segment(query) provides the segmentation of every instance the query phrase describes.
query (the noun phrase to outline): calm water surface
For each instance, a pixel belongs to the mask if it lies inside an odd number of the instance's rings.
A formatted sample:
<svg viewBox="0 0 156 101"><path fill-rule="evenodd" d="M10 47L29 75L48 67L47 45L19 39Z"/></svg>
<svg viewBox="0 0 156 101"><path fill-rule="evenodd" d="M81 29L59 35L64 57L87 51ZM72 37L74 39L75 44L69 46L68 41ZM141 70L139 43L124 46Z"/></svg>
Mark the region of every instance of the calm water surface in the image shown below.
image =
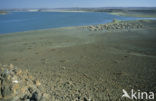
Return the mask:
<svg viewBox="0 0 156 101"><path fill-rule="evenodd" d="M101 12L11 12L11 13L4 15L0 15L0 34L15 32L20 32L25 31L42 29L53 28L63 27L74 26L79 26L97 24L102 24L110 22L115 18L121 20L132 20L143 19L141 18L131 17L127 17L112 15L107 13Z"/></svg>

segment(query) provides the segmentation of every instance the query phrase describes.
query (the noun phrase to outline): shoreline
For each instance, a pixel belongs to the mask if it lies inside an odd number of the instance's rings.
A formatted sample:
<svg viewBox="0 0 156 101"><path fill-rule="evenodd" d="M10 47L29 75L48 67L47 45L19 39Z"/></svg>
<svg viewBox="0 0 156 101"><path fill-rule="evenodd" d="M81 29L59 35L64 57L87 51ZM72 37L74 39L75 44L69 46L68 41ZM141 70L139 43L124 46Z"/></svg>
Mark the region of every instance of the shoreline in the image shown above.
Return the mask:
<svg viewBox="0 0 156 101"><path fill-rule="evenodd" d="M144 14L140 13L139 15L139 13L135 13L123 12L110 12L109 14L121 16L131 17L135 17L146 18L156 18L156 14Z"/></svg>
<svg viewBox="0 0 156 101"><path fill-rule="evenodd" d="M21 33L28 32L39 31L43 31L55 29L66 29L77 28L91 26L101 25L105 25L110 24L115 22L112 22L114 21L103 24L87 25L81 26L73 26L63 27L51 28L39 29L35 30L31 30L19 32L15 32L5 33L1 33L0 36L5 35L14 34L18 33L16 34ZM137 20L130 20L124 21L126 20L122 21L124 20L117 20L120 22L128 22L126 23L131 22L145 21L155 21L155 19L145 19L139 20L141 19Z"/></svg>
<svg viewBox="0 0 156 101"><path fill-rule="evenodd" d="M62 24L57 23L57 20L53 22L56 22L54 23L52 22L48 23L49 22L45 23L43 21L43 25L41 27L35 24L33 25L35 26L30 26L26 21L24 25L23 26L25 27L17 27L17 30L16 27L14 29L13 23L9 22L12 27L11 26L9 31L8 29L10 28L7 29L7 25L8 27L7 23L4 23L4 27L5 25L6 27L5 26L3 30L3 25L1 30L2 32L0 34L6 34L20 32L30 31L37 30L51 29L52 27L56 28L71 27L78 27L82 25L84 26L88 26L86 25L91 26L92 24L96 25L97 24L93 24L96 23L96 19L96 17L94 17L95 20L90 21L91 24L87 24L89 23L87 22L86 21L83 25L83 21L82 23L77 21L78 22L74 23L69 24L71 23L67 24L70 26L66 26L66 24L62 23L64 24L60 23ZM131 17L129 18L127 17L123 17L123 20L125 19L126 22L126 18L128 22L128 19L132 21L136 20L134 19L139 20L143 20L145 19L154 20L154 18L135 18ZM108 24L104 22L109 22L107 23L112 22L110 21L114 19L103 20L103 17L100 17L102 18L98 18L102 21L100 22L102 23L98 22L97 23L102 24ZM17 23L17 26L21 26L18 24L22 24L24 22L20 22L21 21L17 22L14 23ZM118 18L121 19L122 19L122 17L118 16L113 16ZM62 21L58 19L58 23L60 21ZM109 14L111 13L105 12ZM28 13L28 15L30 14L32 13ZM84 18L83 16L82 20ZM68 23L67 20L66 23ZM108 15L111 16L113 15ZM77 14L79 14L78 12ZM50 14L51 16L51 13ZM68 16L68 13L67 14ZM73 26L74 25L76 26ZM57 27L58 26L60 27Z"/></svg>
<svg viewBox="0 0 156 101"><path fill-rule="evenodd" d="M87 11L74 11L66 10L68 11L64 10L52 10L50 11L39 11L42 12L89 12Z"/></svg>

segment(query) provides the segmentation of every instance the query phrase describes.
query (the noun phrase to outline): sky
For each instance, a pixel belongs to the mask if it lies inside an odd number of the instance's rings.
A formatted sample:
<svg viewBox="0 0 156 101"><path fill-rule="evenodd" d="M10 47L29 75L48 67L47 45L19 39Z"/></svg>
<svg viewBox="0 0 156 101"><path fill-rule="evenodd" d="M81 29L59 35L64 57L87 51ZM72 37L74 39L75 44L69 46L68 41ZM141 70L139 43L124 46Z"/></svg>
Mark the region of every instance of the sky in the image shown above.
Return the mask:
<svg viewBox="0 0 156 101"><path fill-rule="evenodd" d="M0 0L0 9L13 8L62 8L79 7L156 7L156 0Z"/></svg>

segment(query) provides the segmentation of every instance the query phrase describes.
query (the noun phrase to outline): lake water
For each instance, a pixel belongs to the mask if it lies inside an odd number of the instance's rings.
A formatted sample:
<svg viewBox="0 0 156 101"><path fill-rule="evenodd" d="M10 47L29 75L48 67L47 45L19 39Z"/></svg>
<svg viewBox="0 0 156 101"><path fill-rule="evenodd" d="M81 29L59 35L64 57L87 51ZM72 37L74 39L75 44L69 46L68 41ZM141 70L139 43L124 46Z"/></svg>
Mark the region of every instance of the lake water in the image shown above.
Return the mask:
<svg viewBox="0 0 156 101"><path fill-rule="evenodd" d="M101 12L11 12L11 13L4 15L0 15L0 34L15 32L20 32L25 31L42 29L53 28L63 27L74 26L92 25L95 24L102 24L110 22L115 18L121 20L132 20L143 19L141 18L131 17L127 17L112 15L107 13Z"/></svg>

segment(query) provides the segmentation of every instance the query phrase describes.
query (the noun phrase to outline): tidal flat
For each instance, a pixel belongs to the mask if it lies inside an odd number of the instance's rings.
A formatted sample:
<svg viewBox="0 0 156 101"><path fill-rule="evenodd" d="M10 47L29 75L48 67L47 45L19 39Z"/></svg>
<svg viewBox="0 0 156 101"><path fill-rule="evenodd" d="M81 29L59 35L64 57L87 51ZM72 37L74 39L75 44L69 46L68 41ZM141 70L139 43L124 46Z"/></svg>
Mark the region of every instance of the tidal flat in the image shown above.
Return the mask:
<svg viewBox="0 0 156 101"><path fill-rule="evenodd" d="M13 64L19 68L23 70L28 70L34 77L40 81L44 88L46 93L50 95L49 101L116 101L128 101L129 99L125 98L121 98L122 94L123 94L122 89L129 91L132 89L136 90L147 91L151 91L156 92L156 25L156 21L152 20L140 20L136 21L124 21L127 23L133 23L144 25L140 28L121 29L117 29L110 31L95 31L89 30L85 27L70 27L41 30L20 32L0 35L0 60L1 64Z"/></svg>

